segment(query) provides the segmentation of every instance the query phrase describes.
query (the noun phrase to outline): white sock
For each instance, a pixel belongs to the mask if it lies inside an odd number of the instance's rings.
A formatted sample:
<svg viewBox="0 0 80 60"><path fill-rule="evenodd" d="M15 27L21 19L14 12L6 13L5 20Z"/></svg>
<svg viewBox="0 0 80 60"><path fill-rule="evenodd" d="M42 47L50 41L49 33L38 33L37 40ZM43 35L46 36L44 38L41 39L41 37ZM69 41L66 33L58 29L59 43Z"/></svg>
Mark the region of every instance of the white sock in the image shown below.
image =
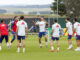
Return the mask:
<svg viewBox="0 0 80 60"><path fill-rule="evenodd" d="M25 52L25 48L23 48L23 52Z"/></svg>
<svg viewBox="0 0 80 60"><path fill-rule="evenodd" d="M56 49L59 50L59 48Z"/></svg>
<svg viewBox="0 0 80 60"><path fill-rule="evenodd" d="M51 46L51 49L54 50L54 48L55 47Z"/></svg>
<svg viewBox="0 0 80 60"><path fill-rule="evenodd" d="M42 44L39 45L42 46Z"/></svg>
<svg viewBox="0 0 80 60"><path fill-rule="evenodd" d="M49 45L47 43L46 41L46 45Z"/></svg>
<svg viewBox="0 0 80 60"><path fill-rule="evenodd" d="M19 47L17 52L20 52L20 48Z"/></svg>
<svg viewBox="0 0 80 60"><path fill-rule="evenodd" d="M9 46L9 43L7 43L7 46Z"/></svg>
<svg viewBox="0 0 80 60"><path fill-rule="evenodd" d="M1 46L0 45L0 50L2 50Z"/></svg>
<svg viewBox="0 0 80 60"><path fill-rule="evenodd" d="M68 48L72 48L72 44L68 46L70 47Z"/></svg>

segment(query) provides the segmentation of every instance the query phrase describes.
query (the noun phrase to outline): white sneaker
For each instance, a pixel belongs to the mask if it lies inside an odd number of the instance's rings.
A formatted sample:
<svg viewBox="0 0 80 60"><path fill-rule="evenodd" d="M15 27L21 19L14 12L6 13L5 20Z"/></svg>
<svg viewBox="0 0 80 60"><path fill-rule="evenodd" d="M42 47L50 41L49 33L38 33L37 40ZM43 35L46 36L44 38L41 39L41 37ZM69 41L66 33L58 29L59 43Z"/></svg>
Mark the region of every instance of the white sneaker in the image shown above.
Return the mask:
<svg viewBox="0 0 80 60"><path fill-rule="evenodd" d="M80 51L80 49L78 48L76 48L75 51Z"/></svg>
<svg viewBox="0 0 80 60"><path fill-rule="evenodd" d="M69 50L70 50L74 47L68 47L70 48L66 48Z"/></svg>

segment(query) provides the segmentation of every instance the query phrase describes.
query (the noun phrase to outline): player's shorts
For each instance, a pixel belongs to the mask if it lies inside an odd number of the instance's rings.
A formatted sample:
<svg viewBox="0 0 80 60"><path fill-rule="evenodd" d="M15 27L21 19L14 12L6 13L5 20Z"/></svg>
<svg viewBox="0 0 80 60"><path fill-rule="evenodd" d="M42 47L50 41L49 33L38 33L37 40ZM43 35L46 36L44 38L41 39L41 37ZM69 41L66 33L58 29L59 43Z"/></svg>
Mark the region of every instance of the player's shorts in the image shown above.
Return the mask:
<svg viewBox="0 0 80 60"><path fill-rule="evenodd" d="M5 38L7 44L8 40L8 35L1 35L0 42L1 44L4 38Z"/></svg>
<svg viewBox="0 0 80 60"><path fill-rule="evenodd" d="M68 35L68 39L71 39L72 37L72 35Z"/></svg>
<svg viewBox="0 0 80 60"><path fill-rule="evenodd" d="M36 29L33 29L33 32L36 32Z"/></svg>
<svg viewBox="0 0 80 60"><path fill-rule="evenodd" d="M59 40L59 37L52 37L51 39L54 41L55 40Z"/></svg>
<svg viewBox="0 0 80 60"><path fill-rule="evenodd" d="M80 40L80 35L76 35L76 40Z"/></svg>
<svg viewBox="0 0 80 60"><path fill-rule="evenodd" d="M23 39L21 40L25 40L25 36L18 36L17 39L19 40Z"/></svg>
<svg viewBox="0 0 80 60"><path fill-rule="evenodd" d="M39 32L39 38L43 38L41 37L46 35L46 32Z"/></svg>

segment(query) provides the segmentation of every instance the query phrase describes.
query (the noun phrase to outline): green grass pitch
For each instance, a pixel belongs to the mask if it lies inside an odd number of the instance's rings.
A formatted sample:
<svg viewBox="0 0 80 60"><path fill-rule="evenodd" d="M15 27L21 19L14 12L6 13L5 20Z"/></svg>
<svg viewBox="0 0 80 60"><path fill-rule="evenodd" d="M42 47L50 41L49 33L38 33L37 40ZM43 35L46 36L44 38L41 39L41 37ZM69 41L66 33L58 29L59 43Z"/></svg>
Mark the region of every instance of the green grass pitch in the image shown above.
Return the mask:
<svg viewBox="0 0 80 60"><path fill-rule="evenodd" d="M54 42L55 52L49 52L50 50L50 42L47 44L49 45L47 49L45 46L44 38L42 38L43 45L42 43L43 47L44 48L39 48L38 37L39 36L33 35L32 36L30 35L26 40L26 52L24 53L22 53L22 49L21 47L21 52L19 53L15 52L17 51L17 41L16 39L12 45L11 49L9 51L7 48L5 42L3 42L2 49L2 51L0 51L0 60L80 60L80 52L75 52L74 50L76 47L76 41L74 37L72 39L73 45L73 49L71 50L67 50L68 46L68 44L67 37L64 37L60 38L60 52L58 53L56 52L56 48L57 44L56 46L56 41Z"/></svg>

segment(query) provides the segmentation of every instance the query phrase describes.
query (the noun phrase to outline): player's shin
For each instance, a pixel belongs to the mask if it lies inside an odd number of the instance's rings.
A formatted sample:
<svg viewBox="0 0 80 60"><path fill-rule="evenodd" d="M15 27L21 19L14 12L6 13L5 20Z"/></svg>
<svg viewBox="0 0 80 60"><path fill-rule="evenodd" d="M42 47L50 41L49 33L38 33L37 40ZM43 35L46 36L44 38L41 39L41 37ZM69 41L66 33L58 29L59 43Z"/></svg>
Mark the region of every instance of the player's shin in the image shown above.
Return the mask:
<svg viewBox="0 0 80 60"><path fill-rule="evenodd" d="M39 38L40 49L41 48L42 48L41 38Z"/></svg>
<svg viewBox="0 0 80 60"><path fill-rule="evenodd" d="M17 52L20 52L20 44L18 40L18 48Z"/></svg>
<svg viewBox="0 0 80 60"><path fill-rule="evenodd" d="M2 50L1 46L1 42L0 45L0 52Z"/></svg>
<svg viewBox="0 0 80 60"><path fill-rule="evenodd" d="M26 44L25 46L25 40L23 40L23 53L25 52L25 48Z"/></svg>
<svg viewBox="0 0 80 60"><path fill-rule="evenodd" d="M57 52L59 52L59 39L57 42Z"/></svg>
<svg viewBox="0 0 80 60"><path fill-rule="evenodd" d="M47 42L47 37L45 37L46 47L48 46L48 42L47 44L48 40Z"/></svg>

